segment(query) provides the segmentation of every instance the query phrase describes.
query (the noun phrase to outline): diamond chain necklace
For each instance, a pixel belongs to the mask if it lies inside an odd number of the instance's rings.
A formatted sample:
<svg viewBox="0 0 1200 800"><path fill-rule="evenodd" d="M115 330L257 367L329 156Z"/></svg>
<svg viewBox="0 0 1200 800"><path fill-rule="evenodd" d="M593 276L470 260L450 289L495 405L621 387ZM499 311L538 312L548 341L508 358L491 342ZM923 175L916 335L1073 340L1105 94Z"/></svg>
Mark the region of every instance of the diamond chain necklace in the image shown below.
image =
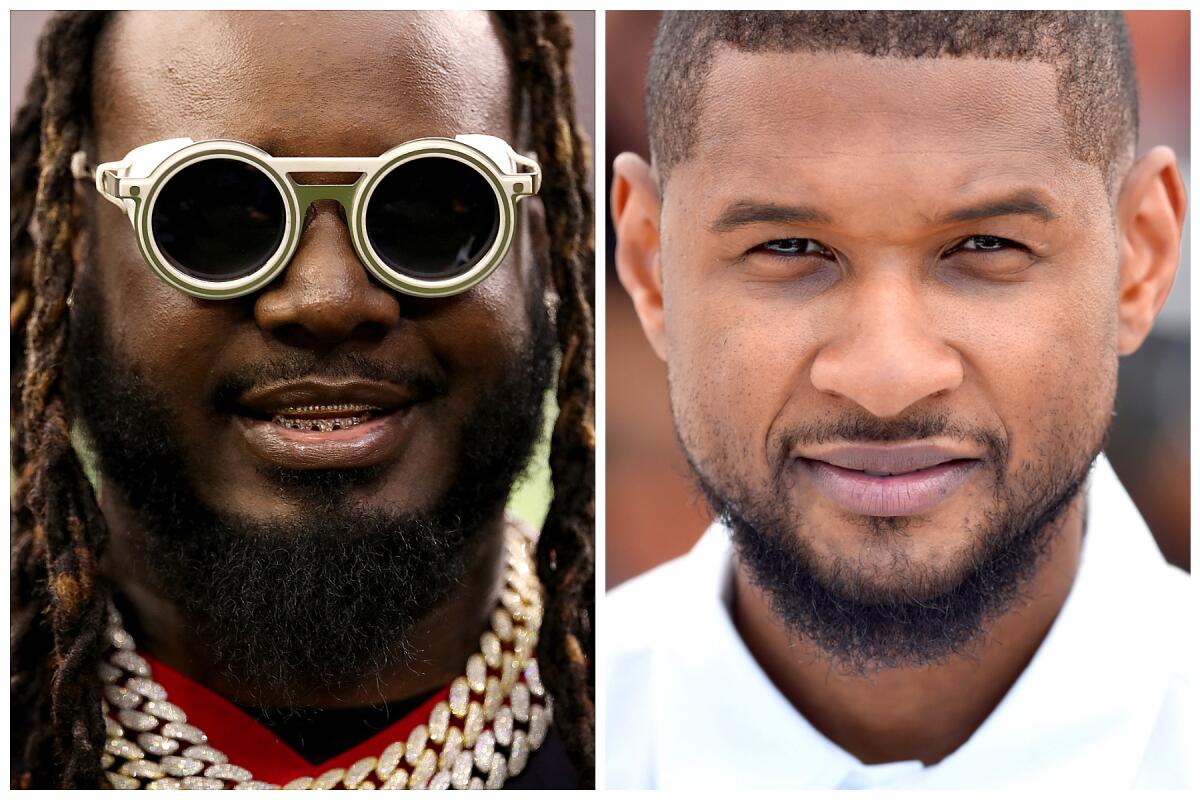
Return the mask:
<svg viewBox="0 0 1200 800"><path fill-rule="evenodd" d="M541 590L532 561L533 539L510 519L506 526L506 583L478 651L467 659L466 674L452 681L448 699L435 705L427 724L418 724L405 741L392 743L377 757L363 758L346 767L331 769L315 777L300 777L282 786L253 779L253 774L210 745L206 733L187 723L186 713L168 701L165 688L153 681L149 664L138 654L115 609L111 609L108 634L110 647L100 665L106 733L102 765L109 781L115 789L482 789L500 789L508 777L518 775L545 738L552 718L552 700L543 688L534 653L543 612Z"/></svg>

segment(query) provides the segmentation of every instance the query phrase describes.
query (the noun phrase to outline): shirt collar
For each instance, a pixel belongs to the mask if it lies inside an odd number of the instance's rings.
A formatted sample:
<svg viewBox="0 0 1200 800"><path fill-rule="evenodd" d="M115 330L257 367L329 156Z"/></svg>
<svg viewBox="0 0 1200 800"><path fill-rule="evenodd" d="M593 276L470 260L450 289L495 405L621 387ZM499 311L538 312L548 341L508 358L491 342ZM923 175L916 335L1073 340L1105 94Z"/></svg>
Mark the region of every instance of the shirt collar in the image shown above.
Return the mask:
<svg viewBox="0 0 1200 800"><path fill-rule="evenodd" d="M1088 782L1112 787L1132 785L1168 688L1175 660L1162 657L1162 642L1174 639L1164 628L1168 622L1161 584L1166 564L1149 530L1103 454L1092 473L1087 498L1087 522L1079 569L1067 600L1027 669L970 741L930 772L928 785L961 784L969 774L985 768L998 789L1036 781L1038 786L1079 789L1083 773Z"/></svg>
<svg viewBox="0 0 1200 800"><path fill-rule="evenodd" d="M1068 599L1030 665L988 719L958 751L932 768L913 762L866 766L823 736L779 692L746 648L731 619L732 556L728 530L715 522L684 560L683 591L671 600L681 624L666 633L663 648L667 651L654 668L672 672L654 676L658 787L702 785L704 768L726 775L735 768L744 788L827 789L856 786L884 786L897 781L911 788L1030 785L1079 787L1082 767L1091 783L1130 786L1169 684L1170 668L1155 656L1165 620L1155 584L1164 563L1153 538L1103 455L1098 458L1088 489L1088 522L1079 569Z"/></svg>

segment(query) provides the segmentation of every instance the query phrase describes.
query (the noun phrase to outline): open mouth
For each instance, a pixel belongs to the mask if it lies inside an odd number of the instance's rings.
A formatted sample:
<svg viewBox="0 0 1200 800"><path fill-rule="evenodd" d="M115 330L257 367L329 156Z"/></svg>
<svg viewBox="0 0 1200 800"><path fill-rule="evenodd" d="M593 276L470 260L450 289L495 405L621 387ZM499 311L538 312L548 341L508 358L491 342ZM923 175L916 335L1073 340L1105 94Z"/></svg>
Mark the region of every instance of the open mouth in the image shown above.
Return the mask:
<svg viewBox="0 0 1200 800"><path fill-rule="evenodd" d="M316 433L329 433L348 430L408 408L423 399L424 395L416 388L362 381L331 383L303 381L290 384L281 384L245 393L233 407L236 413L252 422L265 423L292 431Z"/></svg>
<svg viewBox="0 0 1200 800"><path fill-rule="evenodd" d="M398 457L415 428L411 421L415 409L432 395L420 386L371 381L323 381L316 378L255 388L239 397L234 407L248 450L257 459L287 469L346 469L372 466Z"/></svg>
<svg viewBox="0 0 1200 800"><path fill-rule="evenodd" d="M356 404L330 404L326 405L308 405L287 407L270 416L270 421L274 424L287 429L299 431L330 432L352 428L362 424L371 419L387 415L389 412L381 408Z"/></svg>

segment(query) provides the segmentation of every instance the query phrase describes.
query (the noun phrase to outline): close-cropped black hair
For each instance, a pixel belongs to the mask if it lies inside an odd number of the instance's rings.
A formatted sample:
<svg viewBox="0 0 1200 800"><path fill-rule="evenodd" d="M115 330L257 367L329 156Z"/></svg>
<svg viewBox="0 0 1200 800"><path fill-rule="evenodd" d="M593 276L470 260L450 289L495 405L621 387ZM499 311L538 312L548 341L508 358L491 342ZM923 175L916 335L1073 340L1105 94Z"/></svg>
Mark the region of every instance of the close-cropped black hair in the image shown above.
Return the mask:
<svg viewBox="0 0 1200 800"><path fill-rule="evenodd" d="M100 763L105 734L97 667L106 647L105 628L111 591L98 568L108 535L95 495L72 445L62 371L70 329L66 303L73 286L72 241L88 233L72 212L74 185L70 163L91 122L91 64L108 12L66 12L51 17L39 42L37 68L11 132L11 304L10 308L12 469L15 478L11 520L11 694L13 726L14 787L96 788L105 784ZM539 663L556 703L555 723L585 787L593 783L594 711L594 584L593 239L587 141L577 125L569 67L572 31L558 12L497 12L498 27L507 42L522 110L515 118L530 120L524 148L535 150L543 171L542 198L549 241L548 264L557 299L556 336L561 358L557 383L558 415L551 438L550 464L554 493L538 544L538 572L545 588L545 611L538 649Z"/></svg>
<svg viewBox="0 0 1200 800"><path fill-rule="evenodd" d="M1057 73L1059 105L1066 119L1071 150L1081 160L1098 166L1111 187L1136 146L1138 114L1136 80L1127 29L1122 12L1044 11L722 11L663 13L648 69L646 102L651 152L661 180L665 181L670 169L690 157L700 131L705 86L719 44L750 52L851 52L876 57L923 58L972 57L1044 62L1053 66Z"/></svg>

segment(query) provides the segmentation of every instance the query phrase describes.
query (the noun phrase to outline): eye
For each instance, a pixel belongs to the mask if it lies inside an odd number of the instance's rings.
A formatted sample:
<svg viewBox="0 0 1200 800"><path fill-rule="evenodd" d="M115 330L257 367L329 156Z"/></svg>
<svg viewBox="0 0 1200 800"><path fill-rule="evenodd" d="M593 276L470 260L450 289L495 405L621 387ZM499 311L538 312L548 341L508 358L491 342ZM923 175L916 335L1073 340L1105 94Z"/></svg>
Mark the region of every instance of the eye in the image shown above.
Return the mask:
<svg viewBox="0 0 1200 800"><path fill-rule="evenodd" d="M958 244L947 251L947 255L958 251L979 252L996 252L1009 248L1013 248L1027 252L1027 248L1013 241L999 237L987 235L974 235L963 240Z"/></svg>
<svg viewBox="0 0 1200 800"><path fill-rule="evenodd" d="M1015 278L1037 261L1030 248L1011 239L990 235L973 235L960 240L942 253L939 261L944 267L985 278L994 279Z"/></svg>
<svg viewBox="0 0 1200 800"><path fill-rule="evenodd" d="M757 246L754 250L764 252L774 256L791 257L813 255L825 258L835 258L832 252L815 240L804 238L788 238L769 241Z"/></svg>

